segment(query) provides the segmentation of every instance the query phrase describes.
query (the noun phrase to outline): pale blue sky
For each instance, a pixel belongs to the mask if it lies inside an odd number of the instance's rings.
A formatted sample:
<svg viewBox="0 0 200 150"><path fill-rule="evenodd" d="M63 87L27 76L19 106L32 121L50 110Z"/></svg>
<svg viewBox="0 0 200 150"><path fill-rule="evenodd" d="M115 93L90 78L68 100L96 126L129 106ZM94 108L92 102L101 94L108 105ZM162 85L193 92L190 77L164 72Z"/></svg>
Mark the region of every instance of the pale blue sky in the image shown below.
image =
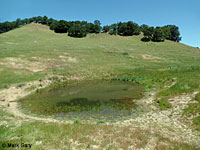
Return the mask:
<svg viewBox="0 0 200 150"><path fill-rule="evenodd" d="M99 1L91 0L1 0L0 18L0 22L16 20L16 18L27 18L40 15L42 16L46 15L55 19L74 20L80 20L93 21L97 19L101 21L103 26L104 25L115 23L121 21L127 21L131 20L139 24L147 24L151 26L161 26L169 24L174 24L180 27L182 39L181 43L183 43L200 48L200 0L135 0L103 0Z"/></svg>

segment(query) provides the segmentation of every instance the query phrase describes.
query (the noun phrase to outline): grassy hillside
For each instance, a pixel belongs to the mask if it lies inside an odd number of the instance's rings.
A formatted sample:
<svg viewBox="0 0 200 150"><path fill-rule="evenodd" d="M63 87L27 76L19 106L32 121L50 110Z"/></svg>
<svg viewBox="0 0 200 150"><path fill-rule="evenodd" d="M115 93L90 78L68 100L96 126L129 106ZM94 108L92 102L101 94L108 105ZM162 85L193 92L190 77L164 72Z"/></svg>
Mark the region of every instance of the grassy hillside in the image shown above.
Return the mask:
<svg viewBox="0 0 200 150"><path fill-rule="evenodd" d="M154 102L157 107L162 111L173 107L173 103L168 99L185 93L190 93L194 91L198 91L200 87L200 50L186 45L170 41L160 42L141 42L142 36L136 36L126 37L110 35L105 33L97 34L90 34L85 38L72 38L64 34L57 34L50 30L47 26L36 24L31 24L0 35L0 90L7 89L16 84L20 87L24 82L42 80L47 77L60 76L70 80L93 79L101 79L103 78L125 80L132 80L144 86L147 92L158 90ZM143 148L148 142L148 138L145 134L151 135L150 131L138 129L131 130L129 127L122 127L118 128L111 125L90 125L91 131L87 130L87 125L77 123L70 125L57 124L53 123L46 124L41 122L36 126L40 121L26 122L20 126L12 122L17 118L3 112L4 107L0 107L0 111L11 119L2 118L0 122L5 120L12 125L1 129L0 133L2 133L4 141L8 141L5 137L8 135L20 136L21 128L26 136L24 138L25 142L35 141L33 142L42 141L47 147L36 143L35 149L55 148L60 149L62 144L66 145L71 148L69 141L65 143L64 139L71 139L87 144L82 147L86 148L96 144L91 138L83 138L87 135L93 137L102 129L104 135L114 133L111 138L118 140L114 138L118 136L123 136L125 140L119 140L122 149L126 149L127 143L130 143L128 133L134 132L135 136L133 139L140 140L136 147ZM189 149L195 149L196 147L186 143L177 142L163 137L157 133L153 135L157 140L157 145L156 149L170 148ZM187 117L196 116L192 118L194 128L200 131L199 111L200 113L200 102L198 101L188 104L184 111L183 115ZM110 143L109 138L106 138L99 136L103 141L100 145L100 149L106 146ZM11 126L16 126L16 133L13 133ZM166 147L162 143L167 143L172 147ZM56 138L50 133L55 130ZM58 144L62 138L64 143ZM31 134L35 135L34 141ZM16 142L20 139L10 141ZM28 131L31 127L33 131ZM116 130L120 130L118 135ZM124 135L125 131L128 134ZM54 139L58 140L57 143Z"/></svg>
<svg viewBox="0 0 200 150"><path fill-rule="evenodd" d="M88 77L94 76L101 77L110 74L116 75L130 72L134 74L136 69L141 69L145 72L150 71L165 70L171 67L193 65L197 66L200 58L200 53L198 49L181 44L169 41L159 43L153 42L149 42L145 43L140 41L141 37L139 36L126 37L116 36L112 36L105 34L91 34L84 38L71 38L63 34L57 34L52 31L46 26L35 24L31 24L0 35L1 80L1 84L19 82L23 81L25 79L19 77L20 71L25 75L31 77L28 79L34 79L38 78L46 73L57 74L70 74L75 76ZM13 82L13 75L18 77ZM9 63L6 63L8 59ZM17 65L13 64L17 63Z"/></svg>

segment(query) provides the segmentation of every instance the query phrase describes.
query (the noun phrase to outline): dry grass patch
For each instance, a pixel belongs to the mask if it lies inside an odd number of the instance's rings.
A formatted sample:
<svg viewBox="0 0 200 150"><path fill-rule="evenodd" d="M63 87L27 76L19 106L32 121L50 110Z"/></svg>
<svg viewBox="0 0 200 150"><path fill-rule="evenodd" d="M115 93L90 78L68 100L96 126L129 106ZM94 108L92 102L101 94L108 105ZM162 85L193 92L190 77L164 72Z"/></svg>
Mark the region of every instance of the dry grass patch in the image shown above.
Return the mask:
<svg viewBox="0 0 200 150"><path fill-rule="evenodd" d="M20 69L25 69L33 72L37 72L45 70L48 67L43 64L44 63L38 62L33 62L19 58L9 57L5 57L7 58L1 59L0 65L2 65L13 68Z"/></svg>
<svg viewBox="0 0 200 150"><path fill-rule="evenodd" d="M66 56L60 55L57 59L53 58L47 58L45 59L37 57L31 57L31 59L30 61L26 59L11 57L7 57L3 59L0 60L0 65L5 66L11 68L20 69L24 69L33 72L37 72L44 71L48 69L51 69L57 67L63 66L68 64L77 63L78 61L77 59L69 56ZM0 69L0 73L2 70L4 69Z"/></svg>
<svg viewBox="0 0 200 150"><path fill-rule="evenodd" d="M140 129L128 127L122 127L111 125L102 125L98 127L98 131L92 135L89 136L90 140L92 140L96 143L98 143L97 147L98 146L101 149L105 148L110 149L125 149L138 148L136 149L142 148L147 144L148 138L149 133Z"/></svg>
<svg viewBox="0 0 200 150"><path fill-rule="evenodd" d="M171 149L178 150L198 150L198 148L191 145L187 143L178 142L170 140L171 139L165 138L163 137L158 135L158 140L154 149L157 150L167 150Z"/></svg>

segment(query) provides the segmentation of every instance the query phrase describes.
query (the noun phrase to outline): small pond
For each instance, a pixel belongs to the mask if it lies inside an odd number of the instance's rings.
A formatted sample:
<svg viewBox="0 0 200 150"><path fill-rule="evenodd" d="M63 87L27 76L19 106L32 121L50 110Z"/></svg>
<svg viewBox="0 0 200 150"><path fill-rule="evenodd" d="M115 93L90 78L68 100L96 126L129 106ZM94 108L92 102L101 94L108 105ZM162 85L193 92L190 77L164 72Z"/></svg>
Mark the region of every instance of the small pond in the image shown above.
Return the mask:
<svg viewBox="0 0 200 150"><path fill-rule="evenodd" d="M129 117L133 113L137 106L133 100L134 99L138 99L142 97L143 88L140 86L131 82L116 81L98 80L93 81L83 81L72 83L63 87L44 89L37 93L28 96L21 100L20 101L22 108L36 114L49 116L53 116L57 118L75 120L75 119L84 120L96 119L101 120L116 120L120 119L124 117Z"/></svg>

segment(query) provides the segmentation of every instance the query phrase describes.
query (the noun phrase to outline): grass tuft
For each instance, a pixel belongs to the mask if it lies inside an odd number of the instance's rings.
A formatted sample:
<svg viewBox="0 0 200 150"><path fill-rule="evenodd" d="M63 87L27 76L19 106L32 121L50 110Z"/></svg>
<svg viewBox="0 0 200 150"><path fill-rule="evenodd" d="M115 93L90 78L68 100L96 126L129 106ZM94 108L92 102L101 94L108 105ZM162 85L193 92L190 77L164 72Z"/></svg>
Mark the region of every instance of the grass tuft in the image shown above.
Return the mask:
<svg viewBox="0 0 200 150"><path fill-rule="evenodd" d="M161 110L165 110L171 108L172 106L168 101L168 99L166 98L160 98L162 99L157 99L156 102L159 106Z"/></svg>
<svg viewBox="0 0 200 150"><path fill-rule="evenodd" d="M195 95L195 100L199 102L200 104L200 93L199 93Z"/></svg>

